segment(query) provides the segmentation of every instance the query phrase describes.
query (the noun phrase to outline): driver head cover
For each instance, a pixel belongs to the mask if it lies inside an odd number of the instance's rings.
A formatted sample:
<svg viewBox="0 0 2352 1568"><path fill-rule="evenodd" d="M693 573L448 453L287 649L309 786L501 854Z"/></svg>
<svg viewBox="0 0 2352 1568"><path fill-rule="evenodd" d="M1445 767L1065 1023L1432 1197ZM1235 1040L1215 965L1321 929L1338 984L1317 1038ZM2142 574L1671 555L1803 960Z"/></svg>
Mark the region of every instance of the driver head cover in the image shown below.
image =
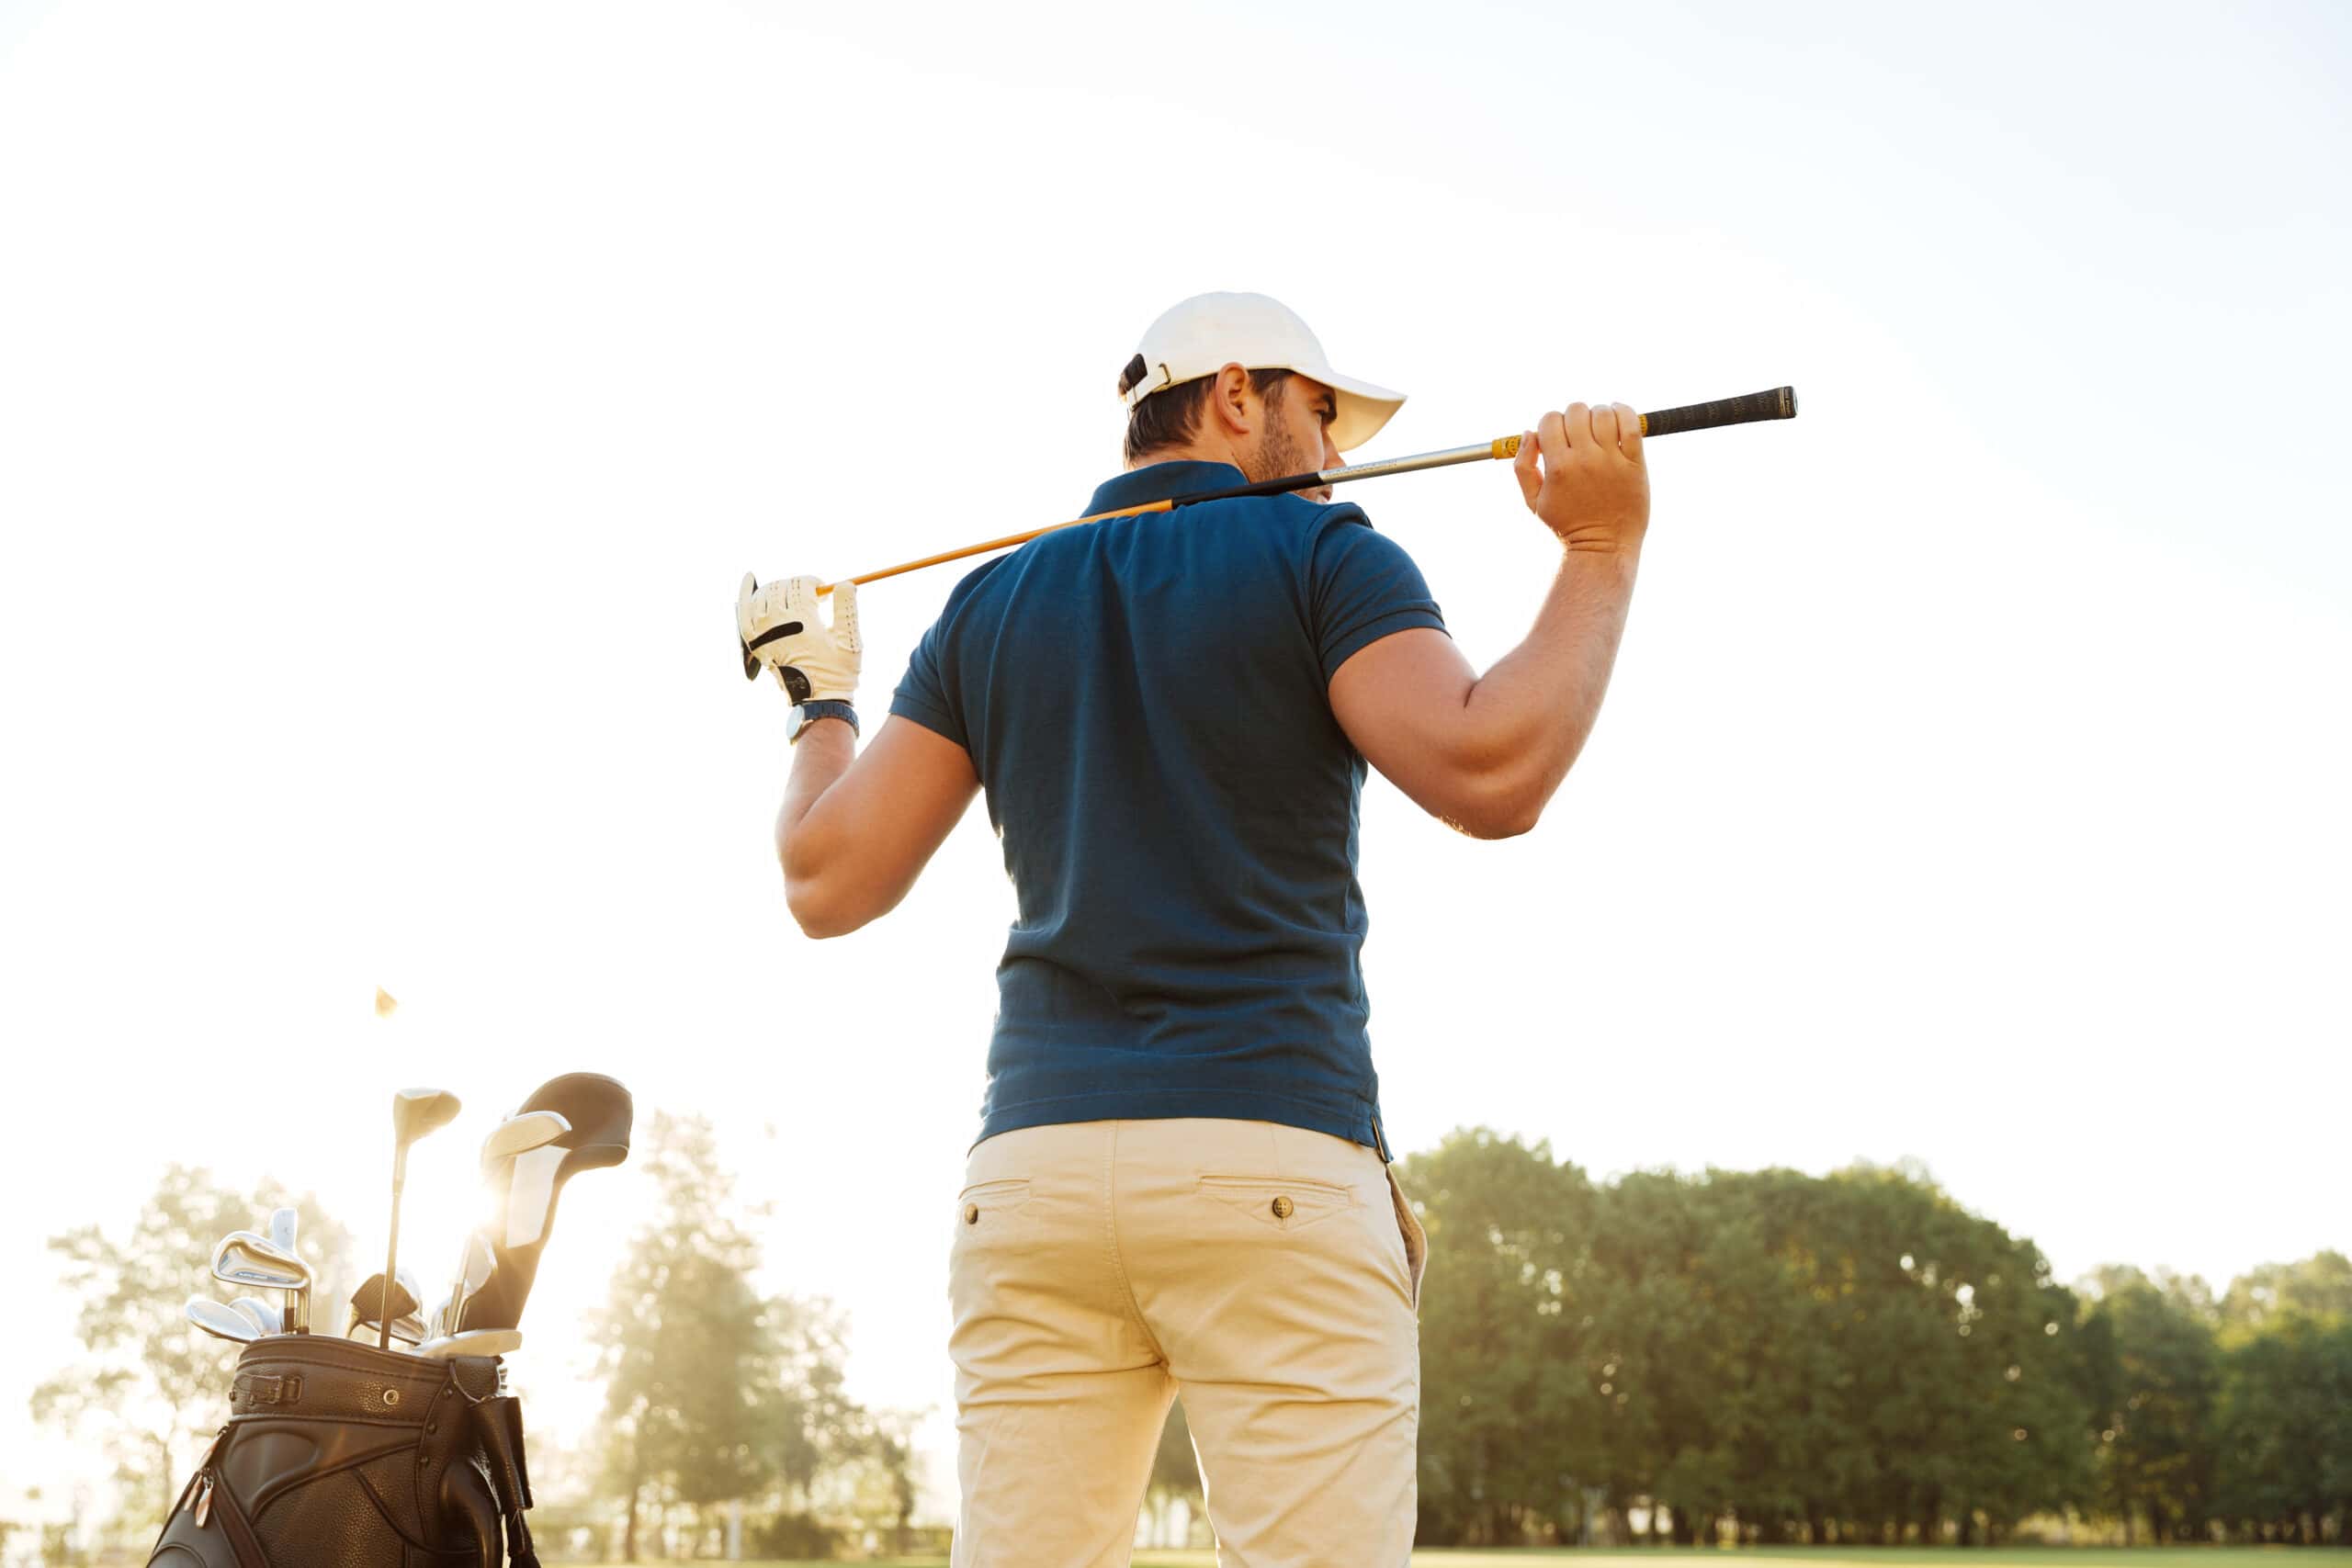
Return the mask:
<svg viewBox="0 0 2352 1568"><path fill-rule="evenodd" d="M1157 391L1215 374L1230 363L1250 369L1288 369L1333 389L1337 408L1331 433L1335 446L1345 452L1373 438L1405 400L1405 395L1333 370L1317 337L1300 317L1278 301L1261 294L1219 292L1194 296L1168 310L1147 329L1136 355L1119 378L1121 401L1130 410Z"/></svg>

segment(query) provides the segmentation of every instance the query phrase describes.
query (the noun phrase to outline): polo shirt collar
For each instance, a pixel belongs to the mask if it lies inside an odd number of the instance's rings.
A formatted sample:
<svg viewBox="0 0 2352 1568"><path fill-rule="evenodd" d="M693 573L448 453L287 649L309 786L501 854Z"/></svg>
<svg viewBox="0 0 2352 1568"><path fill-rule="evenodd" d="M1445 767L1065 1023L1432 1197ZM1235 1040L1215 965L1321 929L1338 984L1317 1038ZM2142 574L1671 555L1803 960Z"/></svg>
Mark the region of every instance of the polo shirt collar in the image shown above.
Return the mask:
<svg viewBox="0 0 2352 1568"><path fill-rule="evenodd" d="M1184 496L1238 487L1248 481L1241 470L1230 464L1193 460L1175 460L1158 463L1122 473L1098 487L1084 514L1091 515Z"/></svg>

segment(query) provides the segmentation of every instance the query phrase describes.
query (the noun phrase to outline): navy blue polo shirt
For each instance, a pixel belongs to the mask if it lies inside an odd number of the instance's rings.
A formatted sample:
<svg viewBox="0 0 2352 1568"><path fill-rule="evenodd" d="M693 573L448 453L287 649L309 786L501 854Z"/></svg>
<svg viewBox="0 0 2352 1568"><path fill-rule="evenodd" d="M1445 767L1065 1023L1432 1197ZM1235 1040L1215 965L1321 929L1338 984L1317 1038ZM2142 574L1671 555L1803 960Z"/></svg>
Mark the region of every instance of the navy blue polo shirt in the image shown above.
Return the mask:
<svg viewBox="0 0 2352 1568"><path fill-rule="evenodd" d="M1287 1122L1385 1150L1360 957L1368 920L1356 877L1359 796L1367 768L1330 713L1329 679L1352 653L1398 630L1444 626L1419 570L1355 507L1285 496L1221 501L1057 531L966 576L916 649L890 710L963 746L981 780L1018 904L1003 959L979 1138L1027 1126L1094 1120L1213 1117ZM1182 460L1131 470L1096 490L1088 514L1244 483L1232 466Z"/></svg>

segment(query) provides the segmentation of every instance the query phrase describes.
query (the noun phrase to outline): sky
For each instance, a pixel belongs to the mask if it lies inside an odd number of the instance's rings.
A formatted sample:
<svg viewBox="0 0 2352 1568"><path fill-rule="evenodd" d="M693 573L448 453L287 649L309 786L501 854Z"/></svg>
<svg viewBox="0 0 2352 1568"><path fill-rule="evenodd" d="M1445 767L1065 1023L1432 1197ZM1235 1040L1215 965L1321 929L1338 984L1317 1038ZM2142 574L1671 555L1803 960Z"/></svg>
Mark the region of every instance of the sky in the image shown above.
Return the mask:
<svg viewBox="0 0 2352 1568"><path fill-rule="evenodd" d="M0 1303L0 1514L91 1486L89 1455L34 1431L24 1394L78 1349L44 1236L85 1223L125 1233L168 1161L312 1190L378 1246L394 1089L449 1087L467 1113L413 1157L402 1242L434 1271L462 1235L472 1144L545 1077L605 1070L655 1110L710 1117L762 1220L771 1289L831 1298L851 1315L853 1393L915 1411L934 1465L953 1443L944 1270L1012 897L977 808L898 912L852 938L813 944L788 923L768 839L786 759L782 694L741 680L730 609L741 573L842 575L1072 515L1119 461L1115 373L1167 304L1211 288L1271 292L1311 321L1338 368L1411 394L1366 458L1484 441L1577 398L1660 408L1792 383L1801 417L1652 443L1653 525L1614 686L1590 747L1534 834L1498 844L1456 838L1375 779L1363 808L1374 1041L1391 1142L1408 1151L1475 1124L1536 1140L1595 1174L1919 1160L1960 1202L2040 1243L2064 1279L2111 1261L2228 1277L2352 1241L2343 1168L2352 876L2352 533L2340 457L2352 323L2352 22L2328 6L1540 6L1050 7L0 2L0 716L7 739L1 1012L19 1115L0 1149L0 1250L20 1271ZM1483 667L1525 633L1548 577L1548 543L1499 465L1375 480L1350 495L1419 560L1458 641ZM649 1195L624 1168L567 1194L516 1371L542 1427L576 1432L595 1406L580 1331ZM863 702L876 712L957 575L948 568L868 590Z"/></svg>

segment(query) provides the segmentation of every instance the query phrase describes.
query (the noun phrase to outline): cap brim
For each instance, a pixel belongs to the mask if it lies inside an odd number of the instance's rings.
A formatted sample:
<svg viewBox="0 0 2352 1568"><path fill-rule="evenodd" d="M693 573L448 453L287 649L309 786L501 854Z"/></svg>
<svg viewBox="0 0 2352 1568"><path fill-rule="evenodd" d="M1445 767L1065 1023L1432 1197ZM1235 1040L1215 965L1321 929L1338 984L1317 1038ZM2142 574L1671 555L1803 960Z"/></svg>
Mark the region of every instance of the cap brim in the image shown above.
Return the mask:
<svg viewBox="0 0 2352 1568"><path fill-rule="evenodd" d="M1335 394L1336 415L1331 427L1332 442L1340 452L1347 452L1371 440L1404 403L1407 395L1325 369L1301 369L1297 371L1330 387Z"/></svg>

